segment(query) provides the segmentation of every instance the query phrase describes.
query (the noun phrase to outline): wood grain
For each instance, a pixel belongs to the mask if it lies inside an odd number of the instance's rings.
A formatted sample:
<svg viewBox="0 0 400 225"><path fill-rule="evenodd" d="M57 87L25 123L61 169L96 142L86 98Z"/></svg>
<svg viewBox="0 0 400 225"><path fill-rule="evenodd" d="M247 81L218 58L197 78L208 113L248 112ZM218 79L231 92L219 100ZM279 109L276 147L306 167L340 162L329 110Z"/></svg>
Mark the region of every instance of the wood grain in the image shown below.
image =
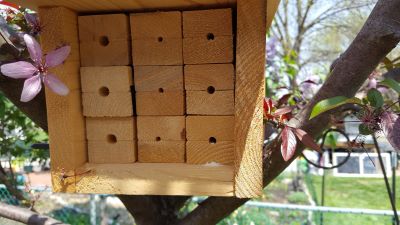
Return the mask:
<svg viewBox="0 0 400 225"><path fill-rule="evenodd" d="M137 140L136 129L136 117L114 117L112 118L86 118L86 130L87 140L92 141L101 141L106 142L108 138L108 135L114 135L118 141L128 141Z"/></svg>
<svg viewBox="0 0 400 225"><path fill-rule="evenodd" d="M185 141L142 141L138 140L138 161L144 163L185 163Z"/></svg>
<svg viewBox="0 0 400 225"><path fill-rule="evenodd" d="M132 47L133 63L135 66L140 65L183 65L182 48L182 38L165 38L160 42L157 37L151 39L136 39L132 40Z"/></svg>
<svg viewBox="0 0 400 225"><path fill-rule="evenodd" d="M89 163L108 163L112 164L127 163L132 163L136 161L137 143L132 140L126 141L121 140L114 143L110 143L106 141L88 141L88 153Z"/></svg>
<svg viewBox="0 0 400 225"><path fill-rule="evenodd" d="M131 61L130 41L129 22L128 16L124 14L110 14L106 15L101 15L79 16L79 35L82 66L102 66L125 65L129 65Z"/></svg>
<svg viewBox="0 0 400 225"><path fill-rule="evenodd" d="M182 39L182 16L180 11L171 11L169 12L164 12L142 13L138 13L130 14L130 18L131 30L132 39L155 39L159 37L166 38L171 38Z"/></svg>
<svg viewBox="0 0 400 225"><path fill-rule="evenodd" d="M186 144L186 153L187 163L192 164L205 164L210 163L229 164L233 165L234 157L234 141L223 141L215 143L209 143L209 141L188 141Z"/></svg>
<svg viewBox="0 0 400 225"><path fill-rule="evenodd" d="M183 66L136 66L134 69L134 74L135 74L134 78L135 88L136 92L148 91L157 92L161 88L166 91L184 91L183 78Z"/></svg>
<svg viewBox="0 0 400 225"><path fill-rule="evenodd" d="M206 91L187 91L186 96L187 114L190 115L233 115L235 111L234 106L234 91L233 90L229 91L216 91L211 94Z"/></svg>
<svg viewBox="0 0 400 225"><path fill-rule="evenodd" d="M212 40L208 40L206 36L202 37L183 38L183 58L184 64L197 64L220 63L231 63L233 60L233 40L232 36L217 36Z"/></svg>
<svg viewBox="0 0 400 225"><path fill-rule="evenodd" d="M205 10L189 11L185 11L182 13L183 21L183 34L184 38L193 37L202 37L206 38L208 34L212 34L215 36L233 36L232 25L232 10L229 8L225 9L217 9Z"/></svg>
<svg viewBox="0 0 400 225"><path fill-rule="evenodd" d="M110 66L108 67L80 67L81 74L82 92L99 92L99 88L106 87L111 93L118 92L130 92L133 84L132 68L128 66Z"/></svg>
<svg viewBox="0 0 400 225"><path fill-rule="evenodd" d="M137 120L138 140L151 141L155 141L158 139L162 141L167 140L180 140L184 141L186 139L185 130L185 116L138 116Z"/></svg>
<svg viewBox="0 0 400 225"><path fill-rule="evenodd" d="M265 62L265 45L266 23L266 1L262 0L237 0L237 36L236 59L235 122L235 196L242 198L249 198L261 195L263 186L262 173L263 175L262 166L263 122L263 105L265 80L264 76Z"/></svg>
<svg viewBox="0 0 400 225"><path fill-rule="evenodd" d="M186 121L186 137L188 141L209 141L209 137L214 137L218 143L220 141L234 141L234 132L235 120L234 116L187 116Z"/></svg>
<svg viewBox="0 0 400 225"><path fill-rule="evenodd" d="M90 172L81 174L77 178L77 193L121 194L136 195L188 195L223 196L233 196L233 166L211 166L183 164L143 163L137 163L133 164L88 164L80 170Z"/></svg>
<svg viewBox="0 0 400 225"><path fill-rule="evenodd" d="M99 93L82 93L83 115L89 117L128 117L133 115L132 97L130 92L110 92L108 96L103 96Z"/></svg>
<svg viewBox="0 0 400 225"><path fill-rule="evenodd" d="M53 191L58 192L62 191L75 192L75 185L74 170L84 164L87 160L87 148L85 140L85 122L82 114L80 92L79 90L73 90L66 96L58 96L46 88L46 99L51 161L52 159L51 171L52 175ZM69 43L72 47L71 54L67 59L64 65L58 68L57 71L62 71L66 65L65 71L71 72L68 74L70 81L69 83L74 89L79 87L79 67L78 26L77 16L75 12L61 7L55 8L39 8L40 21L47 26L41 33L41 42L44 52L48 52L65 43ZM60 179L61 173L66 173L73 176L64 179ZM61 75L63 80L68 79L63 72Z"/></svg>
<svg viewBox="0 0 400 225"><path fill-rule="evenodd" d="M200 90L204 91L211 87L218 91L223 90L234 90L234 68L233 64L206 64L204 65L187 65L184 67L185 81L185 90Z"/></svg>
<svg viewBox="0 0 400 225"><path fill-rule="evenodd" d="M237 2L234 0L167 0L169 1L161 0L148 0L144 1L140 0L100 0L96 1L88 0L56 0L58 1L50 0L8 0L10 2L36 10L38 7L43 6L49 7L50 6L63 6L69 8L78 12L99 12L126 11L150 9L156 10L165 9L182 9L205 8L212 8L221 7L232 6Z"/></svg>
<svg viewBox="0 0 400 225"><path fill-rule="evenodd" d="M166 116L185 115L185 100L183 91L164 91L163 93L155 92L136 92L136 112L138 116L147 115L159 116L161 115Z"/></svg>

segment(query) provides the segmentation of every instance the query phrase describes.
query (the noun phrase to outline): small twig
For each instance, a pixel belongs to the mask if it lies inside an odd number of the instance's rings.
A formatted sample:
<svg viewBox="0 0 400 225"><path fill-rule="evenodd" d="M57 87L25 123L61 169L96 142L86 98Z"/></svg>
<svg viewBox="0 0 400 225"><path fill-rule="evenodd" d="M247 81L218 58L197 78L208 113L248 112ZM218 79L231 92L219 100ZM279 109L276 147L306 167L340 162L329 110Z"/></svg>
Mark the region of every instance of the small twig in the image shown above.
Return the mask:
<svg viewBox="0 0 400 225"><path fill-rule="evenodd" d="M386 171L381 154L380 148L377 141L375 134L372 134L373 140L377 151L380 164L384 178L387 191L390 201L396 223L396 225L399 225L399 218L397 213L396 206L394 202L392 191L390 187L386 172ZM395 191L394 189L393 191Z"/></svg>

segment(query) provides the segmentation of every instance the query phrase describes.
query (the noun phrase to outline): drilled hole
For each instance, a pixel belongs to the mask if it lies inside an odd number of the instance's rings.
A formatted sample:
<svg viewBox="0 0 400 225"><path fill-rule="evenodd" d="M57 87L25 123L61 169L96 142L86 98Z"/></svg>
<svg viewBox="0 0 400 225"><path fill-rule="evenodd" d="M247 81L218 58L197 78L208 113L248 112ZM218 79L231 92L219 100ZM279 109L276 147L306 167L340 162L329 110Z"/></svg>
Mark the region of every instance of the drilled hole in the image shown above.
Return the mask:
<svg viewBox="0 0 400 225"><path fill-rule="evenodd" d="M107 136L107 140L108 142L113 144L117 142L117 137L115 135L111 134Z"/></svg>
<svg viewBox="0 0 400 225"><path fill-rule="evenodd" d="M164 89L163 88L159 88L158 92L159 90L159 93L164 93Z"/></svg>
<svg viewBox="0 0 400 225"><path fill-rule="evenodd" d="M209 86L207 89L207 91L209 94L213 94L215 92L215 88L213 86Z"/></svg>
<svg viewBox="0 0 400 225"><path fill-rule="evenodd" d="M207 36L207 40L214 40L214 38L215 38L213 33L208 33Z"/></svg>
<svg viewBox="0 0 400 225"><path fill-rule="evenodd" d="M109 41L108 37L106 36L101 36L100 39L100 44L103 46L108 46L110 42Z"/></svg>
<svg viewBox="0 0 400 225"><path fill-rule="evenodd" d="M156 141L161 141L161 137L156 137Z"/></svg>
<svg viewBox="0 0 400 225"><path fill-rule="evenodd" d="M158 37L158 42L163 42L163 37Z"/></svg>
<svg viewBox="0 0 400 225"><path fill-rule="evenodd" d="M106 87L101 87L99 90L99 94L104 97L108 96L110 93L109 89Z"/></svg>
<svg viewBox="0 0 400 225"><path fill-rule="evenodd" d="M217 141L215 137L210 137L209 139L209 143L212 144L216 144Z"/></svg>

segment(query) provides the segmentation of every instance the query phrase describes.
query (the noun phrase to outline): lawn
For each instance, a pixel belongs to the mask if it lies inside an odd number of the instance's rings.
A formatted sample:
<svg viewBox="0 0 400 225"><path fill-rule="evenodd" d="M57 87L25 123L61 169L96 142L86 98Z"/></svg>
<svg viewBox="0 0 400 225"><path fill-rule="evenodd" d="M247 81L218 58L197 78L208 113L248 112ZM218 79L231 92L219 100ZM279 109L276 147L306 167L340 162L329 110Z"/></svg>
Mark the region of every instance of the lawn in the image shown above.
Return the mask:
<svg viewBox="0 0 400 225"><path fill-rule="evenodd" d="M343 207L350 208L387 209L385 210L391 209L383 178L348 178L327 176L325 182L325 206ZM386 224L391 224L391 217L385 216L374 216L355 214L324 213L324 225L328 225L339 224L344 225L348 224L355 225L373 225L377 224L381 225ZM311 182L307 183L310 190L314 188L316 195L317 201L320 202L321 196L321 191L322 177L318 176L311 176ZM400 209L400 177L397 177L397 186L396 191L397 209Z"/></svg>

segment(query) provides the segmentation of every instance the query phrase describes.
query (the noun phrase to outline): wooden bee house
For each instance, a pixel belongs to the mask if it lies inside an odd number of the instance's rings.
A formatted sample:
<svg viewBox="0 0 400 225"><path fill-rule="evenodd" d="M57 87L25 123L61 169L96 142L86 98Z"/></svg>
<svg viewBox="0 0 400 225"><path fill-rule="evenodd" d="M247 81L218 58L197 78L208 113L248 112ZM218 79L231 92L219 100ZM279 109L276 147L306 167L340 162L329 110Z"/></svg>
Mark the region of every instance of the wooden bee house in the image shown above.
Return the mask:
<svg viewBox="0 0 400 225"><path fill-rule="evenodd" d="M201 0L197 1L177 0L166 1L162 0L141 1L133 0L33 0L14 2L23 6L38 10L43 29L41 36L42 48L47 52L63 44L71 44L72 50L67 62L52 71L72 89L68 96L63 97L46 90L53 190L57 192L144 195L196 195L254 197L261 194L263 185L262 175L263 111L265 52L266 30L277 7L278 0Z"/></svg>

